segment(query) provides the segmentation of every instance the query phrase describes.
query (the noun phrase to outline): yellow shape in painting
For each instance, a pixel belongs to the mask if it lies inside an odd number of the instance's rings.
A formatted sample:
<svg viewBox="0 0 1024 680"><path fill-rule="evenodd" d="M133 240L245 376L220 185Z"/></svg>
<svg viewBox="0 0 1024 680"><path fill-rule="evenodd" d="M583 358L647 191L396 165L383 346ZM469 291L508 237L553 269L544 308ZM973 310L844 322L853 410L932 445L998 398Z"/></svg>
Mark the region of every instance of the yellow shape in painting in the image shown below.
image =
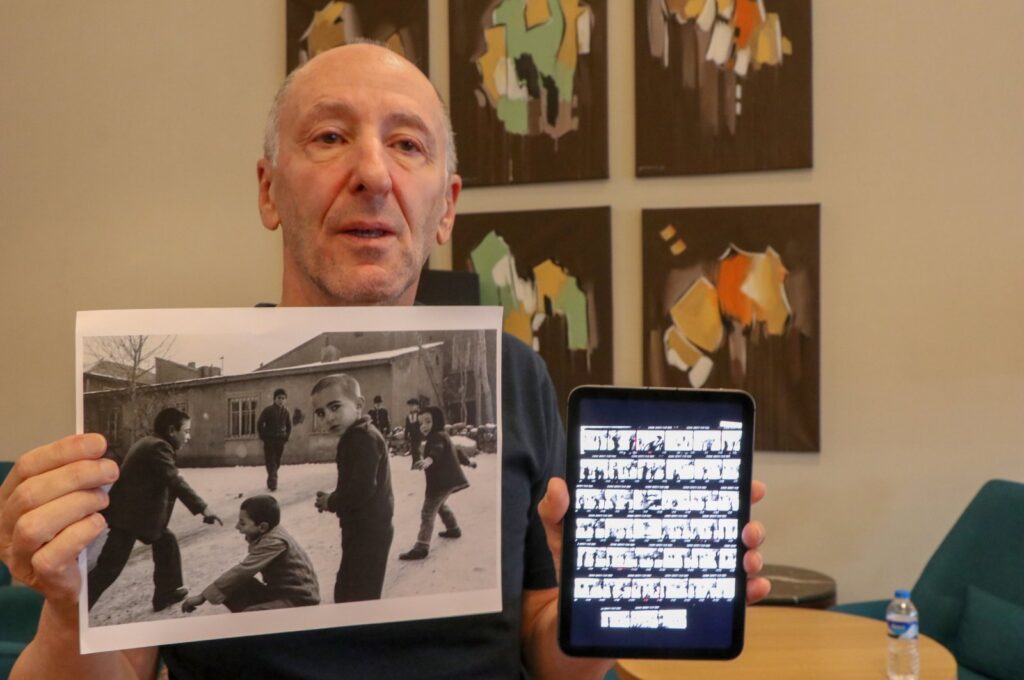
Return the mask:
<svg viewBox="0 0 1024 680"><path fill-rule="evenodd" d="M693 19L700 15L704 8L705 2L708 0L686 0L683 12L686 19Z"/></svg>
<svg viewBox="0 0 1024 680"><path fill-rule="evenodd" d="M504 63L506 48L506 29L504 25L500 25L485 29L484 36L487 47L485 53L478 58L477 62L481 72L483 87L491 101L492 105L496 105L503 92L500 92L495 78L495 73L499 63Z"/></svg>
<svg viewBox="0 0 1024 680"><path fill-rule="evenodd" d="M673 225L669 225L659 231L659 236L666 242L670 240L677 233L675 228Z"/></svg>
<svg viewBox="0 0 1024 680"><path fill-rule="evenodd" d="M685 251L687 246L683 240L679 237L670 247L670 251L672 255L677 256L681 254Z"/></svg>
<svg viewBox="0 0 1024 680"><path fill-rule="evenodd" d="M336 1L328 3L322 10L315 13L308 31L308 41L310 58L322 52L344 43L345 35L345 24L339 20L347 8L345 2Z"/></svg>
<svg viewBox="0 0 1024 680"><path fill-rule="evenodd" d="M405 56L404 45L398 32L393 33L384 41L386 46L392 51L400 55Z"/></svg>
<svg viewBox="0 0 1024 680"><path fill-rule="evenodd" d="M549 259L534 267L533 271L536 288L536 309L542 312L545 308L544 302L545 296L554 302L559 296L568 279L566 272Z"/></svg>
<svg viewBox="0 0 1024 680"><path fill-rule="evenodd" d="M665 7L669 14L674 14L683 23L698 16L704 7L705 0L666 0Z"/></svg>
<svg viewBox="0 0 1024 680"><path fill-rule="evenodd" d="M702 276L680 298L670 309L670 314L674 323L692 343L708 352L714 352L720 345L724 331L721 318L717 291L708 279Z"/></svg>
<svg viewBox="0 0 1024 680"><path fill-rule="evenodd" d="M563 64L568 69L570 73L576 70L578 51L577 28L577 18L588 10L584 7L581 7L578 0L559 0L565 21L564 31L557 55L557 61Z"/></svg>
<svg viewBox="0 0 1024 680"><path fill-rule="evenodd" d="M769 247L764 254L754 255L749 273L740 290L753 301L756 316L764 320L770 335L780 335L784 332L786 323L791 313L791 308L785 292L784 281L788 273L777 252Z"/></svg>
<svg viewBox="0 0 1024 680"><path fill-rule="evenodd" d="M526 28L529 29L546 22L550 19L551 15L547 0L527 0L525 15Z"/></svg>
<svg viewBox="0 0 1024 680"><path fill-rule="evenodd" d="M792 43L787 37L783 37L782 42L782 51L784 55L788 56L792 56L793 52L793 48Z"/></svg>
<svg viewBox="0 0 1024 680"><path fill-rule="evenodd" d="M531 315L521 308L517 310L506 310L503 322L503 327L505 331L527 344L532 346L533 340L533 333L531 325Z"/></svg>
<svg viewBox="0 0 1024 680"><path fill-rule="evenodd" d="M754 54L754 61L759 64L776 65L782 61L782 36L779 15L775 13L768 13L765 22L757 33Z"/></svg>
<svg viewBox="0 0 1024 680"><path fill-rule="evenodd" d="M688 369L696 365L700 358L703 356L698 349L691 344L680 332L675 326L671 326L665 334L664 341L667 354L673 352L682 364L684 369Z"/></svg>

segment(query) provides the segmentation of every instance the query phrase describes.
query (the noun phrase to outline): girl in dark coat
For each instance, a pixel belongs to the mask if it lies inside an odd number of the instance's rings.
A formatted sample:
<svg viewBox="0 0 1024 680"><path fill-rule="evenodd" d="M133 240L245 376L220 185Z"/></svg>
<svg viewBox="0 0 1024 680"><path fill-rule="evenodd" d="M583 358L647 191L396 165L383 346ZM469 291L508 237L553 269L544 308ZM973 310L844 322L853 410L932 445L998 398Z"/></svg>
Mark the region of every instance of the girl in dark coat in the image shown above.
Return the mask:
<svg viewBox="0 0 1024 680"><path fill-rule="evenodd" d="M462 535L454 515L446 503L450 495L469 486L469 482L461 469L459 459L451 439L445 431L444 415L440 408L432 406L423 410L419 416L420 429L425 439L422 459L415 462L414 467L425 471L426 487L424 502L421 514L421 525L414 548L398 556L403 560L418 560L428 556L435 518L439 514L446 528L439 535L445 538L455 539Z"/></svg>

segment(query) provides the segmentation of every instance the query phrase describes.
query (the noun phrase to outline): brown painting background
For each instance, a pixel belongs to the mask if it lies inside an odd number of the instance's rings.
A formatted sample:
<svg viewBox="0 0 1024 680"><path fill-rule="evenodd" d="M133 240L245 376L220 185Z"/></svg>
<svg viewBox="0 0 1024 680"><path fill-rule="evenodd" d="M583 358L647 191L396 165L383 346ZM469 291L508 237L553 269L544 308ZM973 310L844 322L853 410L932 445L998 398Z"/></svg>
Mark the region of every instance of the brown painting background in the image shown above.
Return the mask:
<svg viewBox="0 0 1024 680"><path fill-rule="evenodd" d="M647 0L635 0L636 136L636 173L638 177L724 173L813 167L811 13L810 0L765 0L766 11L779 14L783 35L792 41L794 54L786 56L779 67L763 67L742 81L742 114L738 116L735 136L725 130L716 135L702 132L696 93L682 88L681 31L695 31L694 22L670 28L669 68L650 55L647 19Z"/></svg>
<svg viewBox="0 0 1024 680"><path fill-rule="evenodd" d="M607 0L586 0L595 15L590 54L579 56L575 86L578 102L579 128L555 140L545 135L525 136L506 133L493 107L479 106L473 91L480 85L480 76L473 58L484 51L483 22L500 0L449 0L450 110L458 147L459 172L466 186L486 186L608 178Z"/></svg>
<svg viewBox="0 0 1024 680"><path fill-rule="evenodd" d="M429 78L428 0L346 0L358 10L363 37L382 41L389 36L382 32L389 25L397 29L407 29L415 49L413 61ZM329 0L288 0L286 21L287 45L287 73L298 67L298 54L301 37L310 23L314 14L328 4Z"/></svg>
<svg viewBox="0 0 1024 680"><path fill-rule="evenodd" d="M704 388L739 388L752 394L757 404L755 446L759 450L813 452L820 451L820 239L819 235L820 205L794 205L715 208L643 210L643 283L644 383L653 386L692 387L685 373L666 363L662 335L672 323L667 310L701 274L717 285L717 260L732 243L747 252L763 252L769 245L777 251L789 272L784 285L793 312L782 336L769 336L758 323L747 334L747 369L743 384L733 384L729 369L729 344L726 338L718 350L708 355L715 363ZM673 225L687 246L683 253L674 257L659 233L666 225Z"/></svg>
<svg viewBox="0 0 1024 680"><path fill-rule="evenodd" d="M559 397L559 406L564 422L568 395L572 388L584 384L611 384L613 380L611 253L610 207L467 214L457 216L453 235L452 268L457 271L472 271L469 261L470 253L492 229L507 242L514 256L518 277L532 279L533 268L549 258L576 277L581 290L595 301L587 315L595 311L597 345L591 353L589 368L585 350L568 350L566 343L566 326L564 318L550 315L536 334L540 341L540 355L545 360Z"/></svg>

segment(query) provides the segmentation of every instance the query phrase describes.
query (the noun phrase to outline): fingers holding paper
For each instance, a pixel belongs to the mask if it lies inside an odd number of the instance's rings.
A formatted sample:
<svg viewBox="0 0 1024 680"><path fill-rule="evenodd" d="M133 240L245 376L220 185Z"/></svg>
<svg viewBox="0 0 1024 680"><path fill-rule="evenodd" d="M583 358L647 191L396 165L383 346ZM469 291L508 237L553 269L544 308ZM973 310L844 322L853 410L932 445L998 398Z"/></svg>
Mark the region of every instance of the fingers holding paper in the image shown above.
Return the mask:
<svg viewBox="0 0 1024 680"><path fill-rule="evenodd" d="M14 578L37 590L53 602L76 603L81 583L77 563L78 554L102 532L107 523L99 513L110 502L101 487L118 479L118 467L113 461L101 459L107 447L101 435L88 434L68 437L22 454L0 489L0 560L7 564Z"/></svg>

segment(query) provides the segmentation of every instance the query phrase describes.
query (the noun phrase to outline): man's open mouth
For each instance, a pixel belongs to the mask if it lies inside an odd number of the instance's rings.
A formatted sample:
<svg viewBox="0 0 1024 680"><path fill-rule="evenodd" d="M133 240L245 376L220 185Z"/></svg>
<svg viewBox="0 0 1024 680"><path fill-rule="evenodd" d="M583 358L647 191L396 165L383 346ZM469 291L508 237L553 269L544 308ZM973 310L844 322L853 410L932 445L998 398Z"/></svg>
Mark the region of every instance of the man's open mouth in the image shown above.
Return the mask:
<svg viewBox="0 0 1024 680"><path fill-rule="evenodd" d="M391 232L381 229L350 229L343 232L344 234L361 238L379 238L390 234Z"/></svg>

